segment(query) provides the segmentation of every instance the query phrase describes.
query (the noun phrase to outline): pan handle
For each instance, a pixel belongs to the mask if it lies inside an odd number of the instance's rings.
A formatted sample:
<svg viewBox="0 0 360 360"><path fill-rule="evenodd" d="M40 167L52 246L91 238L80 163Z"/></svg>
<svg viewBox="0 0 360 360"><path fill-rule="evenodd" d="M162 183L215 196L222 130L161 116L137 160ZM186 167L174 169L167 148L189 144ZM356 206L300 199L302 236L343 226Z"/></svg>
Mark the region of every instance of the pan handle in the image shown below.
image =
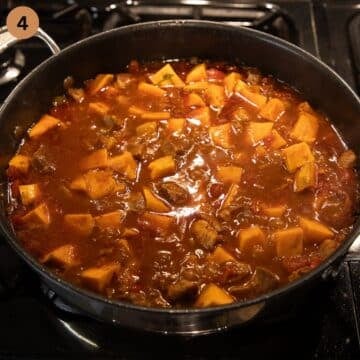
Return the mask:
<svg viewBox="0 0 360 360"><path fill-rule="evenodd" d="M23 40L18 39L12 35L11 35L6 26L2 26L4 27L0 27L0 54L13 45ZM44 31L40 28L38 28L38 29L34 36L44 41L54 55L60 52L60 48L59 47L53 39Z"/></svg>

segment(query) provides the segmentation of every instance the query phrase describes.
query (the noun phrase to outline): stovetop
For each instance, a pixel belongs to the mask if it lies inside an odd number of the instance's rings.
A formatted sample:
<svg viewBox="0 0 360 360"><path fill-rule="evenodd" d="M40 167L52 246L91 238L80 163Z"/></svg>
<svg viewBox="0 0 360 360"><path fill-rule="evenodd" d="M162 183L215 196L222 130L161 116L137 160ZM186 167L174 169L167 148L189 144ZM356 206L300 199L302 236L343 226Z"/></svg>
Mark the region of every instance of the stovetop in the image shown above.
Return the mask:
<svg viewBox="0 0 360 360"><path fill-rule="evenodd" d="M75 312L44 286L39 279L17 256L4 240L0 238L0 358L18 359L93 358L141 359L145 356L152 358L169 356L173 358L198 359L216 358L223 359L253 358L330 359L360 359L360 242L354 245L334 278L320 284L309 295L307 301L291 313L285 313L277 319L259 324L251 324L221 333L193 338L158 335L137 332L100 323ZM199 19L221 21L236 26L249 26L285 39L298 45L320 58L336 70L356 91L360 94L360 1L334 0L277 0L266 3L254 0L243 1L181 0L132 0L122 1L96 0L92 1L76 0L29 1L0 0L0 27L4 22L5 17L10 9L21 4L33 7L39 14L41 25L63 48L76 41L101 31L128 24L144 21L170 19ZM0 56L0 104L24 75L51 54L38 40L29 40Z"/></svg>

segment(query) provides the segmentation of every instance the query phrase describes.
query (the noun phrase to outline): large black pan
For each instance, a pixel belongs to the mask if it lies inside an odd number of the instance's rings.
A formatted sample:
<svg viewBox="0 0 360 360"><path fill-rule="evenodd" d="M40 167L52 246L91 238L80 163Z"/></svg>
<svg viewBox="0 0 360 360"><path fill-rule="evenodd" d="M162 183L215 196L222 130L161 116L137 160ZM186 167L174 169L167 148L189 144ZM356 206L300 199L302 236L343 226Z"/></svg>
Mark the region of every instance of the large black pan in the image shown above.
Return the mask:
<svg viewBox="0 0 360 360"><path fill-rule="evenodd" d="M14 129L19 126L25 129L47 111L53 98L63 92L62 86L65 76L73 75L79 82L92 77L97 73L119 72L133 59L145 60L189 58L195 56L206 59L217 59L257 67L267 74L271 74L298 89L314 106L318 107L331 117L346 143L359 154L360 147L360 101L346 83L328 67L306 52L286 42L263 33L243 28L237 28L210 22L194 21L164 21L130 26L103 33L72 45L41 64L24 79L7 98L0 112L0 154L2 162L0 172L1 179L0 222L1 228L10 244L16 251L41 277L45 283L67 302L91 316L101 320L139 329L170 333L193 334L214 331L252 320L288 302L321 277L325 277L328 272L341 261L348 248L359 233L359 220L350 236L333 255L312 272L287 286L247 302L209 309L174 310L146 308L125 303L109 300L67 283L50 272L22 249L6 217L7 186L5 173L6 163L18 146L19 140L14 134Z"/></svg>

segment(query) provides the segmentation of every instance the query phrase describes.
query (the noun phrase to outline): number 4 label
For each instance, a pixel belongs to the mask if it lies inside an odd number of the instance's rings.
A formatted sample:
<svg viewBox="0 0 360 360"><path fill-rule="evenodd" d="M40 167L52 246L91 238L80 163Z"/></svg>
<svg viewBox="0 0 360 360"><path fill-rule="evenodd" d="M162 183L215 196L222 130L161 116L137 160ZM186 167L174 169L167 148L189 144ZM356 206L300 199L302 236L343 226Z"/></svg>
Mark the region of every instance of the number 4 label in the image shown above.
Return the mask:
<svg viewBox="0 0 360 360"><path fill-rule="evenodd" d="M36 12L32 8L25 6L20 6L11 10L8 15L6 20L6 24L9 32L15 37L19 39L26 39L32 37L37 31L39 27L39 18Z"/></svg>

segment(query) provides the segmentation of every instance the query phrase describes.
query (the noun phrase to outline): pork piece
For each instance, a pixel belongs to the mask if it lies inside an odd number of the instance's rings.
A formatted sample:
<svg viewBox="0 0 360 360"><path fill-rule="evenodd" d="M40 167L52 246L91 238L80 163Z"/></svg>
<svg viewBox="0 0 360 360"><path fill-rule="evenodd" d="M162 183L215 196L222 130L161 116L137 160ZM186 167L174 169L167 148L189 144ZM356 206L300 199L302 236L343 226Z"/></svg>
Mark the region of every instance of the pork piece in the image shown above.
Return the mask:
<svg viewBox="0 0 360 360"><path fill-rule="evenodd" d="M210 225L207 221L203 220L197 220L193 222L193 223L190 230L195 239L199 245L206 249L212 249L215 245L217 241L218 235L218 233L214 227Z"/></svg>
<svg viewBox="0 0 360 360"><path fill-rule="evenodd" d="M49 149L43 144L41 144L38 149L34 152L32 160L32 165L36 171L37 171L42 174L50 174L55 172L56 170L56 165L54 159L51 158Z"/></svg>
<svg viewBox="0 0 360 360"><path fill-rule="evenodd" d="M279 284L280 278L274 273L262 267L256 267L256 268L250 280L244 284L231 286L229 289L229 292L236 295L241 295L248 292L263 293L267 292L273 289Z"/></svg>
<svg viewBox="0 0 360 360"><path fill-rule="evenodd" d="M169 286L167 295L169 299L173 301L176 300L184 298L190 298L194 296L197 292L198 288L198 284L196 282L187 280L185 279L180 279L175 282Z"/></svg>
<svg viewBox="0 0 360 360"><path fill-rule="evenodd" d="M173 182L167 182L159 185L158 190L160 195L173 205L184 205L189 199L189 195L187 191L180 186Z"/></svg>
<svg viewBox="0 0 360 360"><path fill-rule="evenodd" d="M222 272L223 276L223 282L228 284L232 284L237 283L243 280L251 274L251 268L249 264L241 262L235 260L233 261L228 261L222 264L221 265Z"/></svg>

